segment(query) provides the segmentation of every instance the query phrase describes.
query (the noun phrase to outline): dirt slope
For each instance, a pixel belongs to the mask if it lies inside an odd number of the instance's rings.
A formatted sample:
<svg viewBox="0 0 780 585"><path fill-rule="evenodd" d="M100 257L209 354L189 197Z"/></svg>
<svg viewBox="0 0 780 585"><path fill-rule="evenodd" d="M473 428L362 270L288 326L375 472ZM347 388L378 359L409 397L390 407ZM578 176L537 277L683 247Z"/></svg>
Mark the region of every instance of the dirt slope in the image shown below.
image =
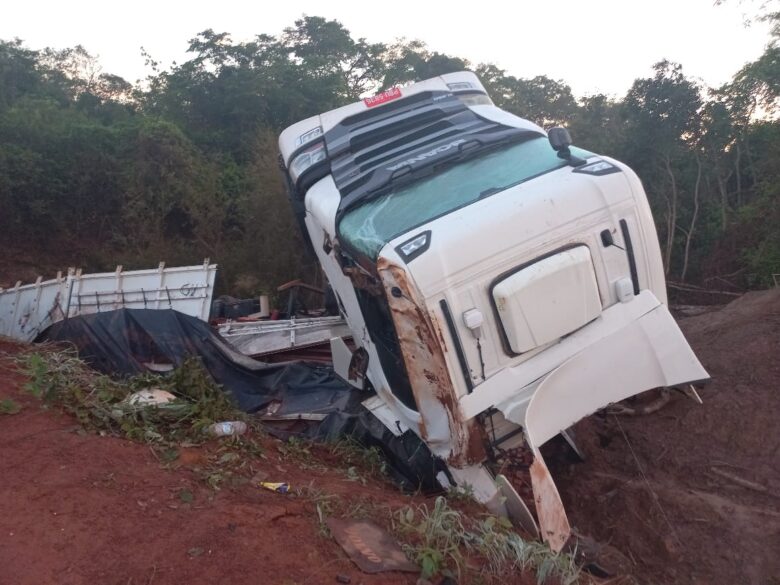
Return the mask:
<svg viewBox="0 0 780 585"><path fill-rule="evenodd" d="M146 446L120 439L83 434L70 417L40 407L40 402L20 390L24 378L4 368L0 372L0 398L11 397L24 408L16 415L0 415L0 585L132 585L231 584L308 585L336 583L337 574L349 575L353 584L399 585L416 583L417 575L401 574L366 575L357 570L333 541L320 535L315 506L310 499L280 495L248 485L213 492L191 469L202 455L198 449L186 449L173 470L165 469ZM390 485L370 480L366 486L348 479L341 470L303 470L279 457L271 443L264 466L270 480L289 481L294 488L312 483L331 494L370 505L374 498L393 509L421 499L402 495ZM192 493L195 499L189 504L181 500L182 489ZM0 354L14 348L0 341Z"/></svg>
<svg viewBox="0 0 780 585"><path fill-rule="evenodd" d="M701 406L679 394L661 412L639 417L596 415L579 423L576 434L589 459L584 464L558 465L554 473L574 526L602 542L609 542L633 560L635 573L641 583L710 584L724 583L766 585L780 583L780 339L780 289L747 294L721 310L682 320L681 326L713 381L699 392L704 402Z"/></svg>
<svg viewBox="0 0 780 585"><path fill-rule="evenodd" d="M143 585L216 583L289 585L335 583L336 574L350 575L352 584L415 584L416 576L393 574L370 576L358 572L335 543L320 535L313 502L242 486L213 493L191 471L200 456L196 449L182 454L178 469L165 470L145 446L118 439L79 434L70 418L40 408L40 403L20 390L23 378L5 369L0 371L0 397L10 396L25 406L18 415L0 415L0 585L91 584ZM780 294L779 290L748 294L721 310L682 321L682 327L714 381L701 391L702 407L679 395L658 414L636 417L595 415L577 425L577 439L588 455L587 463L550 462L573 524L581 531L616 547L632 560L634 575L643 583L780 585ZM313 484L350 502L376 510L422 502L424 498L400 495L392 486L371 480L365 487L333 469L302 469L279 456L270 444L264 469L272 480L286 480L297 486ZM181 501L182 489L194 493L192 504ZM751 489L727 476L735 476L756 484ZM0 343L0 353L14 348Z"/></svg>
<svg viewBox="0 0 780 585"><path fill-rule="evenodd" d="M74 417L46 407L29 393L13 358L26 347L0 340L0 585L195 585L206 584L321 585L346 582L356 585L397 585L417 583L419 572L363 574L328 534L325 518L370 519L407 543L423 543L415 529L423 517L422 504L432 511L435 498L401 493L396 485L380 473L376 455L345 443L327 446L298 441L285 443L252 429L241 451L231 438L213 438L201 445L184 445L155 451L148 445L86 432ZM465 583L528 585L537 581L532 572L487 566L486 556L474 552L455 555L449 548L438 566L458 570L454 560L460 561ZM484 520L486 510L474 502L451 497L443 513L472 528ZM259 481L288 482L292 491L284 495L260 488ZM399 530L401 512L408 529ZM439 551L436 544L423 552Z"/></svg>

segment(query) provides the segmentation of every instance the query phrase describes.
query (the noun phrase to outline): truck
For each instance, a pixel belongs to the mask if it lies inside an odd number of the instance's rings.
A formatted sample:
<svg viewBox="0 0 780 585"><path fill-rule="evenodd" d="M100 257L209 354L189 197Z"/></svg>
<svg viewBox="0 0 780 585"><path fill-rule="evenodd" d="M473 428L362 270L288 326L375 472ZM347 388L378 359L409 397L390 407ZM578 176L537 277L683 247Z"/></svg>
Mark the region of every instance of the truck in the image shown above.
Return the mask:
<svg viewBox="0 0 780 585"><path fill-rule="evenodd" d="M332 341L334 368L355 386L373 391L364 404L396 435L412 431L448 469L438 477L443 487L465 486L493 512L507 515L559 551L571 540L572 530L556 485L539 448L583 418L609 405L655 388L688 388L709 378L667 308L665 274L651 210L639 177L622 162L573 146L567 129L541 127L495 106L475 73L459 71L389 90L286 127L279 137L280 160L295 215L332 288L353 340L349 346L336 337ZM523 498L495 465L497 453L525 453L532 495Z"/></svg>

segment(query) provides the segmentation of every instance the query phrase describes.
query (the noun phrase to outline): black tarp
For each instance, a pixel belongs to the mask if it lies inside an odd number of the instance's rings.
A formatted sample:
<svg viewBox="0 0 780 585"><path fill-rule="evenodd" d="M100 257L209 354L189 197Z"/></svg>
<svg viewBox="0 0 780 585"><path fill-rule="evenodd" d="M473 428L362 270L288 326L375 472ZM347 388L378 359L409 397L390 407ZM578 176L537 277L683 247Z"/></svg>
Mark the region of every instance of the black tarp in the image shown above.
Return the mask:
<svg viewBox="0 0 780 585"><path fill-rule="evenodd" d="M366 447L376 447L381 451L385 459L388 473L399 486L408 491L420 490L425 493L438 492L442 490L436 475L443 472L451 484L455 484L444 462L432 454L426 444L411 430L397 436L369 411L361 406L331 413L318 425L311 427L306 434L311 439L323 441L333 441L344 436L350 436Z"/></svg>
<svg viewBox="0 0 780 585"><path fill-rule="evenodd" d="M292 433L284 430L284 423L268 430L280 437L296 434L320 441L333 441L349 435L367 447L377 446L385 456L390 474L399 485L408 490L437 491L441 489L436 478L438 471L446 471L445 463L432 455L426 444L410 430L397 437L360 404L371 394L353 388L338 377L330 367L319 364L300 362L269 364L257 361L238 353L204 322L173 310L119 309L112 311L74 317L54 324L41 334L36 341L68 342L74 344L81 357L95 369L111 376L130 376L149 372L148 364L170 364L176 368L192 355L198 357L213 379L231 395L238 408L249 413L261 412L272 404L275 416L313 413L326 415L321 422L304 424L301 429Z"/></svg>
<svg viewBox="0 0 780 585"><path fill-rule="evenodd" d="M234 350L202 320L172 310L130 309L117 310L75 317L54 324L41 334L37 341L66 341L75 345L81 357L94 369L113 376L130 376L149 372L148 364L171 364L178 368L188 357L197 356L214 380L230 393L239 409L251 413L263 409L273 401L282 403L276 413L301 412L325 413L346 408L350 403L360 400L356 391L335 375L332 369L323 365L298 362L267 364L243 356Z"/></svg>

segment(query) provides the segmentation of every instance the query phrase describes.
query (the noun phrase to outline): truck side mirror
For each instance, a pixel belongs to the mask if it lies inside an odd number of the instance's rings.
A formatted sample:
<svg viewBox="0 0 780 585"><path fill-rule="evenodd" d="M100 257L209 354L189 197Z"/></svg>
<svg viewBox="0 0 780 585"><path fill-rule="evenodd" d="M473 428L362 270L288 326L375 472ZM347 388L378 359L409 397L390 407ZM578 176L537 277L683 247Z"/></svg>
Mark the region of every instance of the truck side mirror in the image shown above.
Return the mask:
<svg viewBox="0 0 780 585"><path fill-rule="evenodd" d="M586 161L579 157L572 155L569 148L572 144L572 140L568 130L562 127L553 127L548 132L548 138L552 148L558 153L558 157L564 159L572 166L576 167L584 165Z"/></svg>
<svg viewBox="0 0 780 585"><path fill-rule="evenodd" d="M567 155L572 142L571 136L566 128L560 127L553 127L548 132L548 138L553 149L561 154Z"/></svg>

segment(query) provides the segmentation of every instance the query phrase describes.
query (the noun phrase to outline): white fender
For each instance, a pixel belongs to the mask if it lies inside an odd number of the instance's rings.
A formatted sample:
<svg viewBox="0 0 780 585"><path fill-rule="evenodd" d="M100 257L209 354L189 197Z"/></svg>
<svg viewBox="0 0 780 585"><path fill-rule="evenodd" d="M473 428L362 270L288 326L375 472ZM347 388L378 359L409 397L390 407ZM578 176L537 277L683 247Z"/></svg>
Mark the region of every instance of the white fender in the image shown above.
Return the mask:
<svg viewBox="0 0 780 585"><path fill-rule="evenodd" d="M530 472L539 522L543 537L556 552L563 547L570 534L570 527L557 489L539 451L539 447L554 436L583 418L611 404L654 388L676 386L706 380L709 376L696 357L665 305L659 306L612 334L598 341L572 357L550 373L539 385L526 410L523 425L526 438L536 457ZM626 356L619 361L614 360L616 355Z"/></svg>

